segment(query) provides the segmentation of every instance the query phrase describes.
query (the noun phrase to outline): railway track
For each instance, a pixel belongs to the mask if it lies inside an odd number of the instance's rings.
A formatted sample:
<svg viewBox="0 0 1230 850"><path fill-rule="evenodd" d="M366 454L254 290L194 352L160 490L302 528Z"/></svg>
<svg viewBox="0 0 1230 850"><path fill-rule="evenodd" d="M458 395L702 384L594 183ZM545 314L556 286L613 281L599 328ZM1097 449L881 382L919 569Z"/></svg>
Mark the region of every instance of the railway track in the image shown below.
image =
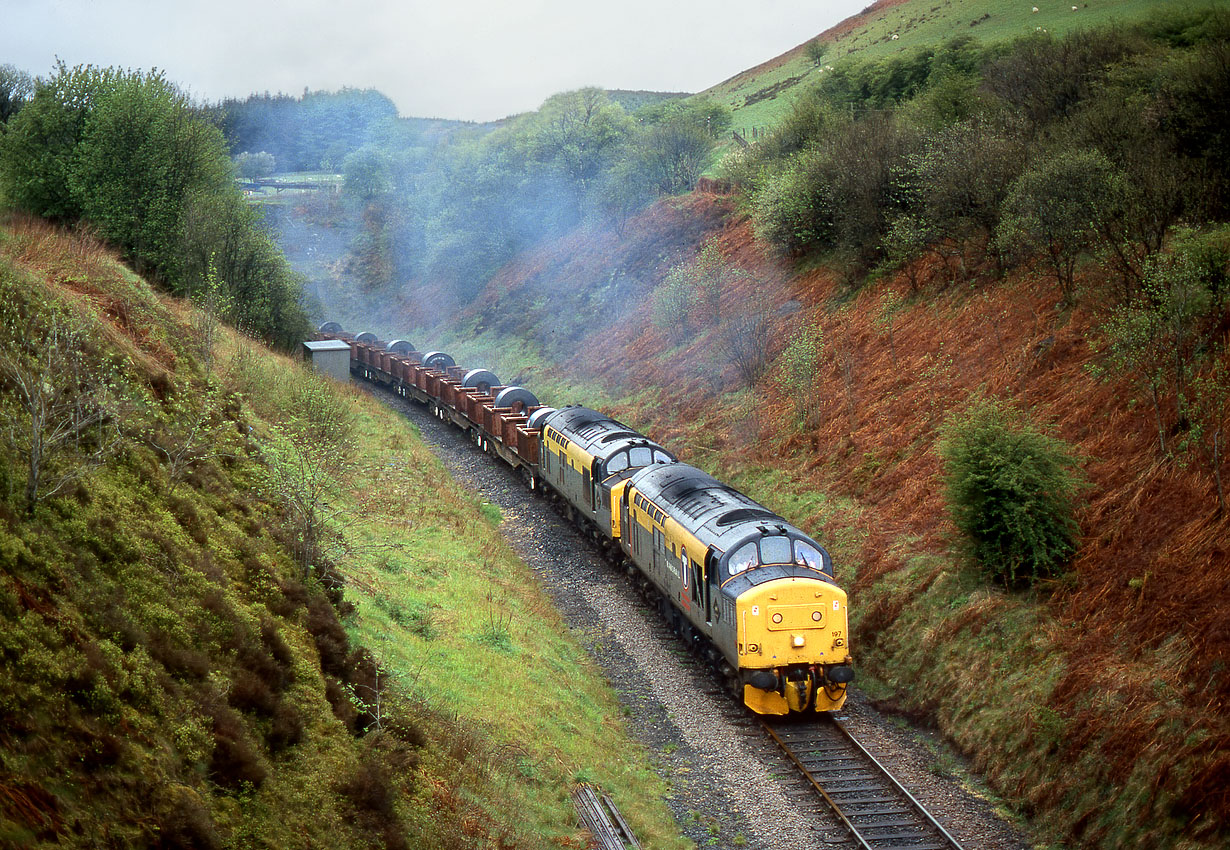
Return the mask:
<svg viewBox="0 0 1230 850"><path fill-rule="evenodd" d="M836 716L800 722L762 717L763 727L824 800L852 835L856 846L865 850L961 850L961 846L925 808L864 748Z"/></svg>

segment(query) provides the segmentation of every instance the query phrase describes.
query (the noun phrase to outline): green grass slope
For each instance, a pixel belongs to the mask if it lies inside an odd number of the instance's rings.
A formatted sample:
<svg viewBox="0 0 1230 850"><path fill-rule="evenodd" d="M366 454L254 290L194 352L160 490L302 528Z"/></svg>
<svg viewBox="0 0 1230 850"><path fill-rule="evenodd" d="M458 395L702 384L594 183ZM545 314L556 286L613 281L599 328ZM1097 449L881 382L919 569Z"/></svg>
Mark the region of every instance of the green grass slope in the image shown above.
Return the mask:
<svg viewBox="0 0 1230 850"><path fill-rule="evenodd" d="M1076 28L1093 28L1112 23L1130 23L1175 5L1224 5L1219 2L1168 3L1163 0L1080 0L1074 12L1073 3L1045 0L879 0L860 13L783 54L699 93L731 108L734 129L750 138L753 131L770 130L786 117L800 94L820 80L826 68L843 62L873 60L921 48L935 47L955 37L971 36L987 45L1010 40L1042 29L1059 36ZM814 40L826 46L820 66L809 57L807 47Z"/></svg>
<svg viewBox="0 0 1230 850"><path fill-rule="evenodd" d="M643 755L622 733L618 705L520 561L501 543L488 511L452 483L403 421L358 392L335 386L241 338L215 331L192 306L163 300L98 244L35 222L17 220L0 227L0 484L0 847L242 847L421 848L583 846L567 792L579 778L601 783L617 801L648 847L686 847L662 801L664 790ZM321 492L335 518L310 571L302 567L303 540L274 470L287 428L302 436L303 399L352 427L353 463L323 482ZM28 413L19 389L38 352L71 330L74 336L34 383L54 396L108 412L41 459L43 496L26 509Z"/></svg>

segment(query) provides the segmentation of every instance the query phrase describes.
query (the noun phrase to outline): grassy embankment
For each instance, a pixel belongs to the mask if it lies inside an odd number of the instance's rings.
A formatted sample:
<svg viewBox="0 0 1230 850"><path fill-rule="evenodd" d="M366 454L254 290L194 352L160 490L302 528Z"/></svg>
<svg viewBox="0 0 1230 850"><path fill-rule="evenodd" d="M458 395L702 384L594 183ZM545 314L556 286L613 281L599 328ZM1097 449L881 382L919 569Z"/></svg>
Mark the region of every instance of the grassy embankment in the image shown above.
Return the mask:
<svg viewBox="0 0 1230 850"><path fill-rule="evenodd" d="M594 780L609 790L648 847L685 847L662 801L664 790L641 751L621 733L618 705L532 579L499 538L492 513L451 483L405 422L365 396L318 381L288 360L227 334L206 369L191 306L162 300L99 245L40 224L16 221L0 233L0 269L6 325L37 313L25 333L36 336L52 309L85 334L88 360L109 362L107 396L123 399L118 441L106 462L27 514L20 498L25 471L16 442L0 451L0 616L0 714L0 846L222 847L250 845L360 847L578 846L583 843L567 793L572 782ZM295 560L296 542L269 479L267 446L298 413L289 404L305 389L330 396L355 423L356 466L327 496L330 505L363 518L346 529L345 598L329 587L330 570L306 578ZM12 393L0 393L5 422L20 421ZM48 459L48 470L65 471L80 457ZM172 469L170 454L189 459Z"/></svg>

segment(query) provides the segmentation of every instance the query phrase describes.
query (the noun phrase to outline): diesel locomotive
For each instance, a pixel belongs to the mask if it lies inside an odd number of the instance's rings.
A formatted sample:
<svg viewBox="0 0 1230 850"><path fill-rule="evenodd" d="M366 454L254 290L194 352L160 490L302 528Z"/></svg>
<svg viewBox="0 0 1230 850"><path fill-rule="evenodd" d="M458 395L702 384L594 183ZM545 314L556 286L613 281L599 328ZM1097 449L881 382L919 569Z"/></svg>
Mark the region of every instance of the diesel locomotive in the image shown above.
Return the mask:
<svg viewBox="0 0 1230 850"><path fill-rule="evenodd" d="M444 352L419 353L405 340L384 343L368 332L353 337L332 321L319 328L318 339L342 339L350 345L351 374L425 405L437 416L466 431L478 446L515 468L528 486L557 501L574 523L625 565L671 625L718 669L731 689L754 713L778 715L839 710L854 675L850 651L846 593L835 583L830 555L819 543L772 511L702 471L678 460L674 453L604 413L584 407L547 408L526 388L502 385L490 370L461 368Z"/></svg>

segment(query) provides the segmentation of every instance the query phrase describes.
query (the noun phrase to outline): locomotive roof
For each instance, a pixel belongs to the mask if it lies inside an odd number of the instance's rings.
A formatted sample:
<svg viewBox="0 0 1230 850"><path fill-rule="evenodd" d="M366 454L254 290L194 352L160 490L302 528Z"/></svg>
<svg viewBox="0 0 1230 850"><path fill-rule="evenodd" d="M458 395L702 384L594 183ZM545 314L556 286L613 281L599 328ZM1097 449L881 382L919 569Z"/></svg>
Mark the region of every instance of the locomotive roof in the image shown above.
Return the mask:
<svg viewBox="0 0 1230 850"><path fill-rule="evenodd" d="M712 545L723 551L759 530L762 534L771 531L811 540L809 536L758 502L687 463L646 467L633 477L632 483L634 487L706 545Z"/></svg>
<svg viewBox="0 0 1230 850"><path fill-rule="evenodd" d="M572 406L559 409L545 419L542 426L555 430L591 455L604 458L631 444L654 446L668 454L673 455L645 436L607 415L591 409L579 406Z"/></svg>

